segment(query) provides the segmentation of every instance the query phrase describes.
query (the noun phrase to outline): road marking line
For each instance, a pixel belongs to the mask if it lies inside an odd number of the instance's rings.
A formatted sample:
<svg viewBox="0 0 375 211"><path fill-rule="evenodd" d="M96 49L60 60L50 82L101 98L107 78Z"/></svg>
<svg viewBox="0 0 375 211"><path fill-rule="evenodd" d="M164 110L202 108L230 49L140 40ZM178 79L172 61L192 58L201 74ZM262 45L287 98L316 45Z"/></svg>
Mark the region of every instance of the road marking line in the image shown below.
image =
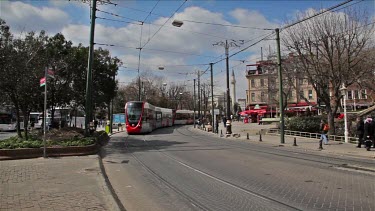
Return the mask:
<svg viewBox="0 0 375 211"><path fill-rule="evenodd" d="M184 166L187 168L188 168L195 171L196 172L208 177L222 183L246 193L270 202L270 200L268 199L253 193L241 188L234 185L218 178L210 175L186 164L164 153L162 154L164 154L171 159Z"/></svg>

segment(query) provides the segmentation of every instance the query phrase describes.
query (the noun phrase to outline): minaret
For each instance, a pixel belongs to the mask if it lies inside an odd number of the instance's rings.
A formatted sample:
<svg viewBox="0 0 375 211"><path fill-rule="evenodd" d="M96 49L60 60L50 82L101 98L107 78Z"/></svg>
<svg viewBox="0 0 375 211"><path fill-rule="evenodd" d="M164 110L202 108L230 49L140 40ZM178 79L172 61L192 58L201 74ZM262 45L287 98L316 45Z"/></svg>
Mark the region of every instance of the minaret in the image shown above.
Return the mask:
<svg viewBox="0 0 375 211"><path fill-rule="evenodd" d="M236 82L233 68L232 70L232 77L231 82L232 86L231 101L232 101L231 104L231 111L233 108L234 104L236 101Z"/></svg>

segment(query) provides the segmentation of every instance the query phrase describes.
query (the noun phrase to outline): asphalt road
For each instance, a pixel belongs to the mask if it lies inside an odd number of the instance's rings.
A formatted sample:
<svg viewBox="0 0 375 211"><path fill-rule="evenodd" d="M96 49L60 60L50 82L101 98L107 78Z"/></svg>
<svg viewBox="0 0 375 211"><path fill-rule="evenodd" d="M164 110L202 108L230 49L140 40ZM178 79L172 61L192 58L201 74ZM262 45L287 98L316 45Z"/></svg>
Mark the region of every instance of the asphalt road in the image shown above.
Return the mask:
<svg viewBox="0 0 375 211"><path fill-rule="evenodd" d="M13 136L15 136L18 134L15 132L0 132L0 140L6 139Z"/></svg>
<svg viewBox="0 0 375 211"><path fill-rule="evenodd" d="M160 129L150 134L112 137L109 145L103 149L103 162L110 181L117 195L127 210L301 210L375 210L375 173L355 170L357 166L375 166L374 160L363 160L359 159L319 155L312 153L293 152L282 148L237 141L231 141L227 139L207 136L194 130L188 126Z"/></svg>

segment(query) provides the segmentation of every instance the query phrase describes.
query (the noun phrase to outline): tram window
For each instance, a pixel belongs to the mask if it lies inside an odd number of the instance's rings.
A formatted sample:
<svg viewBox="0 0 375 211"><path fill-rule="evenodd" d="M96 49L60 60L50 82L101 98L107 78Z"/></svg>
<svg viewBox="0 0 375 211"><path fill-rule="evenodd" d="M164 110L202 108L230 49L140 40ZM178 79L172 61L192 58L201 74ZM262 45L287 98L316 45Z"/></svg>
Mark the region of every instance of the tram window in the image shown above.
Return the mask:
<svg viewBox="0 0 375 211"><path fill-rule="evenodd" d="M130 104L127 108L128 119L129 123L133 124L138 122L141 116L142 112L142 104L134 103L135 104Z"/></svg>

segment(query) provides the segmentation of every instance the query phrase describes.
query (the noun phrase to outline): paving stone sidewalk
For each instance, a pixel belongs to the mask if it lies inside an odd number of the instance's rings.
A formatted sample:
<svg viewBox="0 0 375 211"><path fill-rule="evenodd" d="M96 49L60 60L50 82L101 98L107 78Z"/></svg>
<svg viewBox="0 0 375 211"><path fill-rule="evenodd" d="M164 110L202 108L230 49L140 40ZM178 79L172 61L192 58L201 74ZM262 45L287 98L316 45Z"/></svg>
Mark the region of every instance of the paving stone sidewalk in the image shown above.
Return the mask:
<svg viewBox="0 0 375 211"><path fill-rule="evenodd" d="M45 158L28 159L0 161L0 211L4 211L31 210L35 211L42 210L62 210L66 211L71 210L116 210L116 205L106 185L99 166L98 155L90 155L88 156L81 156L53 158Z"/></svg>

